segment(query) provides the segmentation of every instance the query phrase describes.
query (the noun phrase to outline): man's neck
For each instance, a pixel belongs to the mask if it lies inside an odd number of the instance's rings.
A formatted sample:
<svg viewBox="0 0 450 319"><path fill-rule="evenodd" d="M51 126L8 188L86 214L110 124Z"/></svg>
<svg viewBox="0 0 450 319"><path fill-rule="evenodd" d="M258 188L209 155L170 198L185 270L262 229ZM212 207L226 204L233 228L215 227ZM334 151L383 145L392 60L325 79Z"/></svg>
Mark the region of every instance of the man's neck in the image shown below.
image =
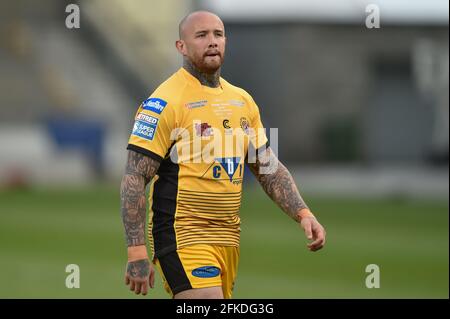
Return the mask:
<svg viewBox="0 0 450 319"><path fill-rule="evenodd" d="M196 78L197 78L202 85L214 88L216 88L220 86L220 68L216 71L215 72L210 74L202 72L195 67L189 60L185 58L183 64L183 68Z"/></svg>

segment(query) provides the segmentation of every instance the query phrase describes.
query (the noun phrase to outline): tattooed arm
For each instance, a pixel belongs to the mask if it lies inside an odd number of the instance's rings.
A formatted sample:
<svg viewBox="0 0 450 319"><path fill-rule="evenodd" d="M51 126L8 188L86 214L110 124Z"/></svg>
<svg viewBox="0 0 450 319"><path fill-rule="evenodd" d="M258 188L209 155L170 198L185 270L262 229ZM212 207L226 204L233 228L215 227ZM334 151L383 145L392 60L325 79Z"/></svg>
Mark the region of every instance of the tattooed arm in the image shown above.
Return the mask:
<svg viewBox="0 0 450 319"><path fill-rule="evenodd" d="M148 283L153 289L154 281L154 270L148 258L147 253L145 237L146 209L146 201L145 192L146 186L155 175L159 167L160 163L145 155L129 150L127 163L125 173L122 179L120 191L122 217L128 249L128 260L125 278L126 285L130 285L130 289L137 294L141 293L146 296L148 288Z"/></svg>
<svg viewBox="0 0 450 319"><path fill-rule="evenodd" d="M309 240L314 240L307 245L311 251L315 251L321 249L325 243L325 236L326 232L311 212L301 196L291 175L287 169L278 159L269 147L257 157L255 163L246 163L268 196L289 216L300 224L304 230L306 235Z"/></svg>

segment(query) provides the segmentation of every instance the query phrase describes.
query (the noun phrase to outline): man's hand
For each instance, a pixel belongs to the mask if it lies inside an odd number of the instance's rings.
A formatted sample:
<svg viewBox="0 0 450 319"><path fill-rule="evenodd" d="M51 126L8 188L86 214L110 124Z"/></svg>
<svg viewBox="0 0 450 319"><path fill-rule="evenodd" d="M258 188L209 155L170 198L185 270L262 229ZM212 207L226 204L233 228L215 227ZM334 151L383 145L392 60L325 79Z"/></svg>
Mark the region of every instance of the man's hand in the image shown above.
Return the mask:
<svg viewBox="0 0 450 319"><path fill-rule="evenodd" d="M140 245L138 246L134 246L128 247L128 260L127 267L125 275L125 284L130 286L130 290L138 294L146 295L148 291L148 285L152 288L154 287L154 274L155 274L153 266L149 261L147 254L146 245Z"/></svg>
<svg viewBox="0 0 450 319"><path fill-rule="evenodd" d="M147 258L146 259L128 262L125 277L125 284L130 286L130 290L138 294L146 295L148 291L148 285L152 288L154 287L154 270L153 266Z"/></svg>
<svg viewBox="0 0 450 319"><path fill-rule="evenodd" d="M298 217L300 221L300 224L303 229L308 240L314 240L307 245L307 246L310 251L316 251L321 249L325 244L326 232L322 225L319 223L312 213L305 209L298 214Z"/></svg>

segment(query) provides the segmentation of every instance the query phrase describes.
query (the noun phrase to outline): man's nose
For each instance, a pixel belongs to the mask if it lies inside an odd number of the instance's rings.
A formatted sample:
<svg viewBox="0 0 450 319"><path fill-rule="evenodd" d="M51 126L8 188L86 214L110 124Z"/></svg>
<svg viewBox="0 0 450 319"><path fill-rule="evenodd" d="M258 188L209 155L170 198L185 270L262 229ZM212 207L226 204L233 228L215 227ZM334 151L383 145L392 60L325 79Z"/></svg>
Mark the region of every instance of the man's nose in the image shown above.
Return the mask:
<svg viewBox="0 0 450 319"><path fill-rule="evenodd" d="M209 39L209 43L208 47L211 48L216 48L218 45L216 37L214 35L210 35L208 41Z"/></svg>

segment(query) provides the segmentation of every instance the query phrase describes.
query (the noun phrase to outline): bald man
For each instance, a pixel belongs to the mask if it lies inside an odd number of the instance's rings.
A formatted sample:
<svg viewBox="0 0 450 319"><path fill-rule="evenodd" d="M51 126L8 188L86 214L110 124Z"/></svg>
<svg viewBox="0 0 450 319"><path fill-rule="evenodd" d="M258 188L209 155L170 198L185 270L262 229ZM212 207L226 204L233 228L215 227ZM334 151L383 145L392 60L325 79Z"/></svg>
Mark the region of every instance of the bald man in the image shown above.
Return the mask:
<svg viewBox="0 0 450 319"><path fill-rule="evenodd" d="M258 107L252 97L244 90L232 85L219 75L224 59L226 41L224 24L217 15L204 11L188 14L180 23L176 48L183 57L183 67L163 83L139 106L128 145L128 159L121 185L121 198L122 216L128 249L128 260L124 282L137 294L147 295L148 287L154 287L154 264L158 268L166 290L174 298L231 298L237 272L239 256L240 223L239 212L241 200L244 165L248 166L269 197L290 217L302 227L309 242L307 246L310 251L318 251L325 243L325 231L302 199L291 175L284 165L280 163L270 148L261 121ZM145 237L146 207L145 190L150 183L148 235L153 258L151 263L148 256ZM233 147L227 147L229 141Z"/></svg>

